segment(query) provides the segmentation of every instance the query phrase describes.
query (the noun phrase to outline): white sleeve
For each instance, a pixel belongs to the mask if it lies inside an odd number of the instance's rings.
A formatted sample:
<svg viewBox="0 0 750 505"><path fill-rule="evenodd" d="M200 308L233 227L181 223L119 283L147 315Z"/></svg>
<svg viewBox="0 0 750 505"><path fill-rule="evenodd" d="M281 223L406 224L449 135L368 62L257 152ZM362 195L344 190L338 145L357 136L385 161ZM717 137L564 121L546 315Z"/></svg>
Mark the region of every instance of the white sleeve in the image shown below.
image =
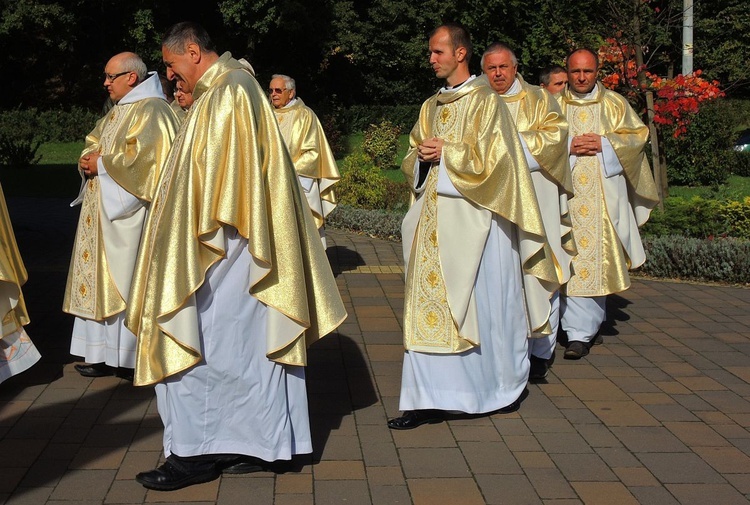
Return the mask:
<svg viewBox="0 0 750 505"><path fill-rule="evenodd" d="M571 169L573 168L576 163L577 159L577 155L571 154L569 154L569 164ZM573 139L570 135L568 138L568 152L570 153L571 149L571 146Z"/></svg>
<svg viewBox="0 0 750 505"><path fill-rule="evenodd" d="M527 144L524 139L519 132L519 137L521 141L522 146L530 172L538 171L541 167L536 160L532 155L529 150Z"/></svg>
<svg viewBox="0 0 750 505"><path fill-rule="evenodd" d="M139 199L119 186L108 174L100 157L97 163L97 167L100 186L101 201L102 207L107 217L111 222L121 218L127 217L142 207L145 204Z"/></svg>
<svg viewBox="0 0 750 505"><path fill-rule="evenodd" d="M622 173L623 172L623 168L617 157L613 147L609 141L605 136L601 136L602 148L602 152L597 154L605 177L609 178Z"/></svg>
<svg viewBox="0 0 750 505"><path fill-rule="evenodd" d="M442 157L441 158L438 168L439 172L438 174L437 191L438 194L446 196L463 197L460 192L456 189L449 176Z"/></svg>
<svg viewBox="0 0 750 505"><path fill-rule="evenodd" d="M303 189L308 194L311 190L315 181L315 179L310 177L301 176L297 176Z"/></svg>

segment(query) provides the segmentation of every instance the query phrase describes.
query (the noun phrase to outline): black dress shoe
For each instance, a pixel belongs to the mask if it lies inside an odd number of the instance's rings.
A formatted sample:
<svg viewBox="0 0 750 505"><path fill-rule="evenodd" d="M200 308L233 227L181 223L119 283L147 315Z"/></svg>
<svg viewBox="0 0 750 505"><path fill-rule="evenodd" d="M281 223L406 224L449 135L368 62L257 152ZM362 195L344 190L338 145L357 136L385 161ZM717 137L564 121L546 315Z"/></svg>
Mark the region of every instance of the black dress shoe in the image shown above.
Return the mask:
<svg viewBox="0 0 750 505"><path fill-rule="evenodd" d="M589 354L589 344L584 342L578 341L571 341L568 345L564 353L564 359L577 360Z"/></svg>
<svg viewBox="0 0 750 505"><path fill-rule="evenodd" d="M390 429L403 430L413 429L424 424L434 424L442 422L445 418L445 414L443 411L434 409L426 409L420 410L406 411L402 416L388 420L387 424Z"/></svg>
<svg viewBox="0 0 750 505"><path fill-rule="evenodd" d="M543 358L538 357L530 354L530 368L528 380L535 381L542 380L546 378L548 374L548 360Z"/></svg>
<svg viewBox="0 0 750 505"><path fill-rule="evenodd" d="M285 460L280 460L269 462L253 456L245 455L221 455L215 459L215 464L222 474L233 474L233 475L254 473L263 471L277 473L286 473L291 468L291 461Z"/></svg>
<svg viewBox="0 0 750 505"><path fill-rule="evenodd" d="M104 363L95 363L93 364L74 365L74 369L82 376L87 377L100 377L111 376L115 374L114 368L109 366Z"/></svg>
<svg viewBox="0 0 750 505"><path fill-rule="evenodd" d="M163 491L170 491L177 490L192 485L208 482L214 480L222 474L215 464L188 465L184 465L176 461L168 459L163 465L154 470L137 474L135 479L146 488Z"/></svg>
<svg viewBox="0 0 750 505"><path fill-rule="evenodd" d="M116 376L123 379L128 381L133 382L134 378L134 369L132 368L118 367L115 373Z"/></svg>

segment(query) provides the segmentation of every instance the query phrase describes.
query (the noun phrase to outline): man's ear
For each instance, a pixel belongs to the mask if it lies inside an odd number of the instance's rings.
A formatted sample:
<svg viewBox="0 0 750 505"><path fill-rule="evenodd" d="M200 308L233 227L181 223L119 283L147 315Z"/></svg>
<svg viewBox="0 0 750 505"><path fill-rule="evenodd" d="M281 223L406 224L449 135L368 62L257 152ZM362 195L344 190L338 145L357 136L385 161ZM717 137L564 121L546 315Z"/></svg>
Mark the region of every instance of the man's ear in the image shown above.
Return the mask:
<svg viewBox="0 0 750 505"><path fill-rule="evenodd" d="M465 60L467 52L465 47L459 46L455 51L456 58L459 62L463 62Z"/></svg>
<svg viewBox="0 0 750 505"><path fill-rule="evenodd" d="M186 54L188 54L192 63L198 63L201 59L202 53L198 44L192 42L187 44L186 49Z"/></svg>
<svg viewBox="0 0 750 505"><path fill-rule="evenodd" d="M294 99L296 96L296 89L292 89L294 90L290 90L290 101Z"/></svg>

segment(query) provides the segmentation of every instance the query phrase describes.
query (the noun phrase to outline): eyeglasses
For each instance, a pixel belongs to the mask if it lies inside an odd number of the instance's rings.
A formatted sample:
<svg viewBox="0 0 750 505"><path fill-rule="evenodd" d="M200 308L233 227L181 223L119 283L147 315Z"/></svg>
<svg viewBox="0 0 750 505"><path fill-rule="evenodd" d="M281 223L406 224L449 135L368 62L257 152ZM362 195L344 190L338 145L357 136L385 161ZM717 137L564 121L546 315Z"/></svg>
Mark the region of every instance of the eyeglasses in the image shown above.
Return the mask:
<svg viewBox="0 0 750 505"><path fill-rule="evenodd" d="M275 94L273 93L280 94L281 94L287 90L283 88L269 88L268 91L269 94Z"/></svg>
<svg viewBox="0 0 750 505"><path fill-rule="evenodd" d="M104 73L105 79L111 82L113 82L119 77L123 75L131 73L133 71L124 71L126 72L122 72L115 74Z"/></svg>

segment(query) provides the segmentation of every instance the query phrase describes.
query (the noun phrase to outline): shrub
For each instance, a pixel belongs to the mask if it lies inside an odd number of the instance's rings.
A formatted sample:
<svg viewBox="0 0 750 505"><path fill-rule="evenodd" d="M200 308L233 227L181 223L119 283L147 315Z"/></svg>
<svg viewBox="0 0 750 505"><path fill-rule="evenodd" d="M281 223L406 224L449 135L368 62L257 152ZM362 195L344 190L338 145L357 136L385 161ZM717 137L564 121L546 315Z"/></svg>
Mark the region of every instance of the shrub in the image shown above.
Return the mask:
<svg viewBox="0 0 750 505"><path fill-rule="evenodd" d="M667 171L670 184L693 186L703 185L716 186L725 182L730 173L730 168L736 159L736 152L732 150L733 131L734 125L731 112L723 100L703 104L698 113L693 116L684 134L676 138L669 134L664 134L664 145L667 162Z"/></svg>
<svg viewBox="0 0 750 505"><path fill-rule="evenodd" d="M324 133L335 158L339 158L346 150L346 143L345 138L338 123L335 115L326 115L321 118L321 123Z"/></svg>
<svg viewBox="0 0 750 505"><path fill-rule="evenodd" d="M746 177L750 177L750 152L746 151L741 152L735 152L733 158L733 162L730 167L730 172L735 175Z"/></svg>
<svg viewBox="0 0 750 505"><path fill-rule="evenodd" d="M664 236L678 234L687 237L702 239L713 237L729 237L750 240L750 197L746 197L741 201L720 201L694 197L690 199L671 197L665 201L664 211L654 209L648 222L640 229L643 237Z"/></svg>
<svg viewBox="0 0 750 505"><path fill-rule="evenodd" d="M386 191L386 183L378 168L374 165L370 157L360 151L348 155L342 162L341 178L336 187L337 198L340 204L367 209L377 209L381 207Z"/></svg>
<svg viewBox="0 0 750 505"><path fill-rule="evenodd" d="M10 166L20 168L36 164L42 156L36 154L40 146L45 140L40 131L40 124L36 109L13 110L0 112L0 165Z"/></svg>
<svg viewBox="0 0 750 505"><path fill-rule="evenodd" d="M92 130L100 116L100 111L96 112L79 107L74 106L68 111L60 109L43 111L39 115L40 125L43 131L44 137L52 141L61 142L74 142L83 141L86 135Z"/></svg>
<svg viewBox="0 0 750 505"><path fill-rule="evenodd" d="M410 131L418 119L421 105L417 104L415 105L354 105L342 112L347 133L359 131L363 131L371 124L376 124L386 119L402 131Z"/></svg>
<svg viewBox="0 0 750 505"><path fill-rule="evenodd" d="M750 284L750 241L728 238L708 239L704 240L679 236L671 235L660 237L651 237L644 240L647 259L639 271L651 276L663 278L676 278L689 280L725 282L737 284Z"/></svg>
<svg viewBox="0 0 750 505"><path fill-rule="evenodd" d="M400 129L388 120L384 120L377 124L370 124L364 134L364 139L362 145L363 151L371 158L376 166L382 169L391 169L395 162L395 158L398 151L399 141Z"/></svg>
<svg viewBox="0 0 750 505"><path fill-rule="evenodd" d="M405 212L380 210L371 210L352 207L347 205L339 204L329 216L326 221L327 226L366 234L373 237L397 241L401 241L401 225Z"/></svg>

